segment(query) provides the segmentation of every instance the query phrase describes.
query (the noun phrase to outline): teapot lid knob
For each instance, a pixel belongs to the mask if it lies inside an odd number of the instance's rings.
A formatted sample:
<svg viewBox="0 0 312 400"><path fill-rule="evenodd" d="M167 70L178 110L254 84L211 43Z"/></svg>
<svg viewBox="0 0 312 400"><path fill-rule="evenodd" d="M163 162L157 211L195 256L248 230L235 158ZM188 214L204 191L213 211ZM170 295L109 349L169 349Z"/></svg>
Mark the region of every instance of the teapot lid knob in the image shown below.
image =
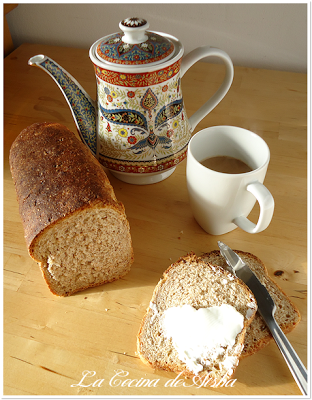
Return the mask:
<svg viewBox="0 0 312 400"><path fill-rule="evenodd" d="M149 28L149 24L144 18L131 17L133 18L127 18L120 22L119 27L124 33L121 40L125 43L134 44L142 43L148 40L148 37L145 32Z"/></svg>

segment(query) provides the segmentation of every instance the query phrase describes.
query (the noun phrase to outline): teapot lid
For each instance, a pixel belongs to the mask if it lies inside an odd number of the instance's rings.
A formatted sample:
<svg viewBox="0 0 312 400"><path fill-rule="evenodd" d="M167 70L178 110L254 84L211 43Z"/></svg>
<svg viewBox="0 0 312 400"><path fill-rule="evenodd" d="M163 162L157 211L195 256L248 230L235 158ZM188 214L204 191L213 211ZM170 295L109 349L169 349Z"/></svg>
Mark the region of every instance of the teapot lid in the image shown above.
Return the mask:
<svg viewBox="0 0 312 400"><path fill-rule="evenodd" d="M125 19L119 23L119 27L123 32L107 36L99 42L96 48L96 57L101 61L111 64L116 64L126 66L136 66L149 64L158 64L169 59L173 56L175 48L174 44L170 39L155 32L147 31L149 24L145 19L133 17Z"/></svg>

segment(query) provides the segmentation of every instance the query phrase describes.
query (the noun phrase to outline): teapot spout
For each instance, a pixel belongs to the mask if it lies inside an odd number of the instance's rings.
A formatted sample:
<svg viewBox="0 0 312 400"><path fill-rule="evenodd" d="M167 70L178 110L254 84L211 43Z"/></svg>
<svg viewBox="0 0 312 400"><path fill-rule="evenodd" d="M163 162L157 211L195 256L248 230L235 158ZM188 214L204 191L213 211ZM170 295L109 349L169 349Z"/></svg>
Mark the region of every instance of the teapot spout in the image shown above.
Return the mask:
<svg viewBox="0 0 312 400"><path fill-rule="evenodd" d="M71 110L78 132L83 143L87 145L95 156L97 155L97 143L96 120L96 108L95 103L77 81L63 68L52 59L44 55L37 55L29 59L28 64L32 66L36 66L42 69L52 77L59 87L65 98Z"/></svg>

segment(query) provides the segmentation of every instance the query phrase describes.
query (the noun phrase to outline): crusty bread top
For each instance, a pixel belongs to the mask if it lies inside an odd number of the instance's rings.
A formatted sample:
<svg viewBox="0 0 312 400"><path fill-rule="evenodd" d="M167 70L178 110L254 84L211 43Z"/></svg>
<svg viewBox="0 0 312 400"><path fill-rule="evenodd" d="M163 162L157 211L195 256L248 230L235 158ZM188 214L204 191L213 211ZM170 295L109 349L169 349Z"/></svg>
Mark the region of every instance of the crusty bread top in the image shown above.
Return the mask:
<svg viewBox="0 0 312 400"><path fill-rule="evenodd" d="M203 361L204 370L198 374L203 377L208 375L217 378L225 377L230 378L235 370L242 350L246 327L251 323L256 311L256 301L251 291L230 273L219 267L208 265L194 254L190 253L173 264L164 272L163 277L155 287L150 304L142 321L137 340L137 352L142 361L154 368L159 368L180 373L189 377L194 376L194 372L190 371L180 359L171 339L165 338L161 322L164 313L168 308L182 306L187 304L197 309L227 304L232 306L244 316L244 328L237 336L234 348L226 348L216 361L207 359ZM227 360L232 360L228 364Z"/></svg>
<svg viewBox="0 0 312 400"><path fill-rule="evenodd" d="M248 265L250 268L256 275L260 281L267 289L276 305L275 319L285 334L289 332L300 322L300 314L298 310L281 288L272 280L268 274L267 268L259 258L250 253L238 250L234 250ZM244 348L242 354L242 358L253 354L258 351L270 342L272 338L272 336L263 319L258 312L250 325L247 329L245 339ZM202 259L210 264L217 265L227 270L228 266L225 260L218 249L201 255Z"/></svg>
<svg viewBox="0 0 312 400"><path fill-rule="evenodd" d="M33 253L33 239L47 227L59 220L81 209L101 203L108 204L123 213L124 209L122 203L118 203L112 187L102 167L91 153L74 134L61 124L55 123L36 123L23 130L15 140L10 151L10 167L16 190L20 213L22 220L25 234L25 238L31 257Z"/></svg>

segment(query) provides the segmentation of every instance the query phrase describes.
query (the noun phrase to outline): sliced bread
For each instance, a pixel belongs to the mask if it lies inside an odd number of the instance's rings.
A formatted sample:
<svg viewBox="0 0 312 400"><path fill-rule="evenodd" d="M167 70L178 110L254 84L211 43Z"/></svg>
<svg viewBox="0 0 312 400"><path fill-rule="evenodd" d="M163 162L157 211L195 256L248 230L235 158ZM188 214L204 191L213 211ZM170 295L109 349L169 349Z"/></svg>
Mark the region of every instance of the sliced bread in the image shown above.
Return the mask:
<svg viewBox="0 0 312 400"><path fill-rule="evenodd" d="M267 269L261 260L253 254L237 250L234 250L248 265L257 276L260 281L267 289L276 305L275 319L285 334L294 329L296 325L300 322L300 314L297 308L279 286L269 277ZM257 311L255 318L247 328L246 333L243 352L242 353L241 358L251 355L267 345L273 338L263 319ZM228 269L227 263L218 250L203 254L201 258L208 263L214 265L219 266L225 269Z"/></svg>
<svg viewBox="0 0 312 400"><path fill-rule="evenodd" d="M193 253L190 253L173 264L164 272L163 277L155 287L150 304L142 321L137 338L137 352L142 361L152 367L174 372L191 378L197 376L199 380L212 379L230 379L238 364L243 345L246 329L254 317L257 308L255 299L251 291L229 272L217 266L213 266L204 262ZM236 331L227 319L219 322L226 325L225 332L235 332L233 342L228 344L218 343L216 336L218 322L216 320L214 327L206 329L205 322L203 332L196 330L196 326L191 326L194 320L189 317L197 312L208 312L213 309L219 311L221 307L226 307L235 314L240 316L242 324ZM183 348L175 335L168 333L168 315L170 323L170 315L174 315L176 319L171 325L176 324L176 335L186 332L191 335L183 337L189 342L184 345L188 348ZM199 357L196 347L199 333L209 339ZM214 342L214 347L210 344Z"/></svg>
<svg viewBox="0 0 312 400"><path fill-rule="evenodd" d="M77 137L64 126L56 123L37 123L23 130L15 140L10 151L10 167L16 191L20 214L23 224L26 242L30 256L39 263L43 276L53 294L67 296L90 287L99 285L120 278L128 272L133 261L133 251L129 225L123 204L117 201L114 191L101 165Z"/></svg>

